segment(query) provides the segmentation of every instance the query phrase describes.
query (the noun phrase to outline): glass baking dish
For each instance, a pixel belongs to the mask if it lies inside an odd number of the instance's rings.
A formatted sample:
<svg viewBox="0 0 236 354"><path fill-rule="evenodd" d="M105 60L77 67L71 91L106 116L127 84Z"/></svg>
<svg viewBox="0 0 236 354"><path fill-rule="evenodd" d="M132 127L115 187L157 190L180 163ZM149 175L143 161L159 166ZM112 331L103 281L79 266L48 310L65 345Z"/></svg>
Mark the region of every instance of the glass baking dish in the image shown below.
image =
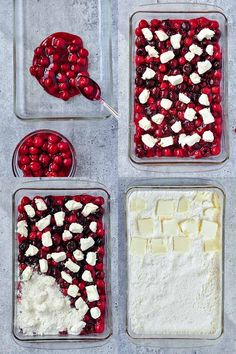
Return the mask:
<svg viewBox="0 0 236 354"><path fill-rule="evenodd" d="M139 185L133 186L135 185L130 186L126 192L125 199L126 223L126 246L127 268L127 283L126 287L127 291L126 298L126 331L129 339L136 344L141 345L164 347L189 347L210 345L221 339L224 331L224 233L225 211L225 192L222 186L214 182L202 180L198 181L183 179L184 180L179 179L177 182L171 179L155 181L156 180L143 181ZM146 191L166 193L170 193L166 199L171 199L171 193L190 192L204 192L209 191L218 193L221 205L221 213L218 220L221 227L219 242L220 246L220 253L218 266L219 272L219 286L221 290L219 296L219 318L221 328L215 335L211 336L201 335L202 336L171 335L173 336L153 334L149 335L145 334L141 335L133 332L131 326L131 319L129 313L129 280L131 275L129 266L131 261L129 255L130 246L131 228L134 224L134 219L131 223L129 219L130 202L132 199L132 194ZM141 282L140 274L136 275Z"/></svg>
<svg viewBox="0 0 236 354"><path fill-rule="evenodd" d="M109 339L112 334L111 292L110 265L110 252L111 248L110 237L110 196L104 185L97 183L85 181L71 180L62 180L50 181L50 187L48 187L48 181L26 182L23 188L16 190L12 196L13 228L13 274L12 279L13 285L12 306L13 310L12 317L12 331L14 339L22 345L32 345L32 343L44 343L40 345L49 345L54 348L58 343L58 348L69 346L70 347L74 345L82 347L86 347L96 345L102 345ZM105 322L105 328L103 333L98 333L81 335L69 335L65 336L53 335L36 335L32 336L23 334L18 328L16 318L18 301L17 300L18 284L19 280L18 263L18 244L16 240L17 207L23 196L33 197L37 195L43 196L50 195L60 196L69 195L81 195L83 194L88 194L94 196L102 196L104 199L104 212L103 221L105 233L105 255L103 259L104 263L104 276L106 295Z"/></svg>
<svg viewBox="0 0 236 354"><path fill-rule="evenodd" d="M110 0L92 0L88 2L81 0L15 0L15 29L14 48L15 78L14 109L17 117L25 120L32 119L49 119L60 118L89 119L93 118L101 119L109 116L107 112L100 103L89 101L81 95L78 95L66 102L47 94L34 77L30 74L29 69L32 64L34 49L49 35L56 32L67 32L81 36L83 40L85 48L89 50L89 71L92 78L98 82L101 87L102 93L108 102L112 102L112 80L111 57L111 32L110 27L111 23Z"/></svg>
<svg viewBox="0 0 236 354"><path fill-rule="evenodd" d="M228 61L227 45L228 37L227 31L228 21L222 9L216 6L201 4L176 3L159 4L145 5L140 7L130 16L130 34L129 38L130 60L130 75L129 114L130 118L129 151L129 159L134 166L140 169L158 170L158 166L165 165L174 166L178 169L177 165L192 165L199 166L217 168L217 165L222 165L229 157L228 115L228 67L227 69ZM190 157L144 157L140 158L136 156L135 152L134 133L135 135L134 112L135 68L135 29L141 19L145 19L149 21L155 18L160 20L169 19L188 19L195 18L204 16L212 20L218 20L221 32L221 37L219 42L222 52L222 70L221 89L222 103L221 101L223 122L221 141L221 151L219 155L214 156L204 157L197 159Z"/></svg>

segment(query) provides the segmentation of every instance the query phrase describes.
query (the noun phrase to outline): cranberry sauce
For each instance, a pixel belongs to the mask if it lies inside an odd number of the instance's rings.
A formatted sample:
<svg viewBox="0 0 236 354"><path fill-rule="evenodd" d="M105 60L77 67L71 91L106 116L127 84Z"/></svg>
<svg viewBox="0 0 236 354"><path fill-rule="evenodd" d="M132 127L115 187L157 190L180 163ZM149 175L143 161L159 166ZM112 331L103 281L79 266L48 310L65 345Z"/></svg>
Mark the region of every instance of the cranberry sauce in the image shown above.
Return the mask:
<svg viewBox="0 0 236 354"><path fill-rule="evenodd" d="M143 19L139 23L135 31L136 37L135 43L136 47L136 54L135 58L136 66L134 109L134 122L136 131L134 136L135 148L135 153L139 158L168 157L181 157L204 158L220 154L221 150L222 120L222 112L220 86L222 75L222 54L219 42L221 34L218 21L201 17L189 20L162 20L154 19L149 22Z"/></svg>
<svg viewBox="0 0 236 354"><path fill-rule="evenodd" d="M80 89L81 94L85 96L87 99L92 100L99 100L101 97L101 91L100 87L95 81L88 77L79 75L77 79L78 88Z"/></svg>
<svg viewBox="0 0 236 354"><path fill-rule="evenodd" d="M80 73L89 76L88 69L88 51L84 48L82 39L78 36L71 34L62 32L58 32L50 35L34 50L34 54L32 66L30 68L30 72L38 81L45 90L51 95L62 99L66 101L72 97L79 94L80 92L76 84L76 76Z"/></svg>

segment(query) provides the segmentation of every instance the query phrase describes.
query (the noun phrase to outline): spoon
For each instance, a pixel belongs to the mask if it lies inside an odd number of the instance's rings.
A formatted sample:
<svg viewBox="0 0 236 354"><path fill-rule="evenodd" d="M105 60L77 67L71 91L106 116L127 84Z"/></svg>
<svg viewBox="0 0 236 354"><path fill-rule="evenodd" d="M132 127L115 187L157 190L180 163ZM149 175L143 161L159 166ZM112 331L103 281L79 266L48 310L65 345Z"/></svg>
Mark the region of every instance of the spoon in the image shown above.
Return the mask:
<svg viewBox="0 0 236 354"><path fill-rule="evenodd" d="M99 85L93 80L87 76L83 75L78 75L76 79L77 81L77 85L80 90L81 94L88 99L92 101L97 101L101 103L114 117L118 118L118 112L116 111L107 103L104 100L101 96L101 89Z"/></svg>

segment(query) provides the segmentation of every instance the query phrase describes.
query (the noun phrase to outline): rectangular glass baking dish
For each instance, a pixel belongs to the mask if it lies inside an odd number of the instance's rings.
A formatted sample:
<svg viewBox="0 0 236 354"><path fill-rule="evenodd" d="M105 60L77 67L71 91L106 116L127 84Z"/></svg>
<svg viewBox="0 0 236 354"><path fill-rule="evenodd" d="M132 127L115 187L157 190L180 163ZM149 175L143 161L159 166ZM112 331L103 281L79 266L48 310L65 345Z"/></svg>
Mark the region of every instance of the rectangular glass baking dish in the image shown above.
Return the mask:
<svg viewBox="0 0 236 354"><path fill-rule="evenodd" d="M100 103L87 100L82 95L78 95L66 102L47 94L35 78L28 72L32 62L34 50L42 41L46 37L55 32L67 32L81 36L83 40L85 48L89 50L89 71L92 78L100 84L102 93L108 102L112 102L113 95L111 57L111 8L110 0L92 0L88 2L83 0L15 0L14 60L15 66L15 78L14 107L15 113L18 118L26 120L31 119L57 119L61 118L88 119L100 119L110 116Z"/></svg>
<svg viewBox="0 0 236 354"><path fill-rule="evenodd" d="M165 180L153 180L143 181L139 184L130 186L127 190L125 196L125 209L126 215L125 219L126 227L126 236L127 278L126 287L127 291L126 296L126 332L130 341L138 345L142 345L162 347L189 347L198 346L213 345L222 338L224 330L224 241L225 237L224 233L225 213L225 203L226 197L225 192L222 186L214 181L213 182L204 180L195 181L188 179L178 179L178 181L171 179ZM128 255L129 247L129 226L128 218L129 198L133 192L140 191L147 191L145 190L170 191L205 191L209 190L213 192L216 191L220 196L222 204L221 218L220 218L222 227L221 230L220 242L222 247L221 251L219 269L220 273L221 301L220 309L221 315L221 333L214 337L208 337L178 336L168 337L168 335L164 336L152 335L149 336L145 335L138 335L133 333L130 327L129 310L129 253Z"/></svg>
<svg viewBox="0 0 236 354"><path fill-rule="evenodd" d="M31 345L34 343L42 343L42 345L51 345L54 349L58 343L58 348L62 348L63 345L68 346L85 347L96 345L96 346L104 344L112 335L111 287L111 271L110 256L111 252L110 231L110 196L104 185L95 182L74 180L50 181L50 187L48 187L48 181L26 182L23 188L16 190L12 196L12 221L13 243L12 255L13 262L12 287L13 291L12 298L12 333L14 338L19 344L26 345ZM24 196L32 197L38 195L46 196L47 195L74 195L77 194L88 194L101 196L105 199L103 221L106 234L105 239L105 246L104 267L106 292L107 304L106 302L105 325L105 329L103 333L89 335L77 336L70 335L66 336L53 335L37 336L27 336L22 334L17 327L16 321L17 303L17 284L19 280L18 273L18 260L17 262L18 246L16 239L17 207L21 198Z"/></svg>
<svg viewBox="0 0 236 354"><path fill-rule="evenodd" d="M131 15L130 20L129 48L130 52L130 81L129 104L130 130L129 139L129 159L134 166L140 169L158 170L158 166L165 165L173 166L178 169L177 165L194 165L199 167L209 166L212 168L217 168L217 165L222 165L229 157L229 145L228 122L228 51L228 21L222 9L216 6L204 4L176 3L171 3L161 4L157 4L145 5L141 6ZM134 141L135 125L133 122L134 113L135 65L135 29L138 23L142 19L149 21L154 18L162 20L167 19L187 19L200 17L203 16L219 22L221 33L220 44L222 52L222 72L221 89L222 103L221 101L223 121L221 144L221 152L219 155L196 159L189 157L180 158L176 157L166 157L138 158L135 154L135 145Z"/></svg>

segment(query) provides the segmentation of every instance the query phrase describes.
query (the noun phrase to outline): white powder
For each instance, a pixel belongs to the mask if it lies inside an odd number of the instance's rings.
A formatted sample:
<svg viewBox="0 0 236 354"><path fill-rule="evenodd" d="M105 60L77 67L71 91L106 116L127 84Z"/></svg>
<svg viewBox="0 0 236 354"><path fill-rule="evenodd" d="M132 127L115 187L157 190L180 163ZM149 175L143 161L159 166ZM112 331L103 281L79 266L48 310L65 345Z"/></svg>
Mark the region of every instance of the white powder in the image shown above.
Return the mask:
<svg viewBox="0 0 236 354"><path fill-rule="evenodd" d="M191 251L183 254L171 252L164 255L157 255L149 253L144 256L134 255L130 256L129 283L128 314L130 331L136 335L144 335L199 336L218 336L221 331L221 286L219 263L219 254L215 253L204 253L199 249L197 241L195 241Z"/></svg>
<svg viewBox="0 0 236 354"><path fill-rule="evenodd" d="M17 327L26 335L31 335L35 334L40 335L56 335L61 331L67 330L69 334L79 334L84 326L83 317L75 308L71 308L69 298L63 296L54 278L52 277L33 273L33 274L30 280L22 283L21 299L17 305Z"/></svg>
<svg viewBox="0 0 236 354"><path fill-rule="evenodd" d="M215 190L203 189L205 200L198 200L197 189L183 190L153 190L143 189L132 192L129 196L127 205L128 209L127 227L128 237L128 250L130 246L130 238L135 237L150 239L160 238L168 241L168 252L161 254L151 253L150 249L143 255L132 252L128 254L128 328L131 335L135 337L143 336L150 337L191 337L199 338L203 337L214 338L221 334L222 325L221 321L222 289L222 273L221 269L222 259L221 252L203 252L204 240L198 235L191 238L192 244L190 249L186 252L175 252L172 247L173 237L165 237L162 230L161 221L157 216L157 200L172 200L174 204L174 211L172 215L178 223L191 218L200 222L206 218L204 210L213 207L213 191L218 194L220 205L222 205L222 198ZM149 235L139 234L137 224L138 218L151 218L153 222L153 232ZM178 213L178 206L179 200L184 197L190 201L189 210L183 213ZM222 209L220 206L218 220L220 239L222 236ZM136 199L145 204L141 207L131 208L131 203ZM213 221L212 217L208 218Z"/></svg>

